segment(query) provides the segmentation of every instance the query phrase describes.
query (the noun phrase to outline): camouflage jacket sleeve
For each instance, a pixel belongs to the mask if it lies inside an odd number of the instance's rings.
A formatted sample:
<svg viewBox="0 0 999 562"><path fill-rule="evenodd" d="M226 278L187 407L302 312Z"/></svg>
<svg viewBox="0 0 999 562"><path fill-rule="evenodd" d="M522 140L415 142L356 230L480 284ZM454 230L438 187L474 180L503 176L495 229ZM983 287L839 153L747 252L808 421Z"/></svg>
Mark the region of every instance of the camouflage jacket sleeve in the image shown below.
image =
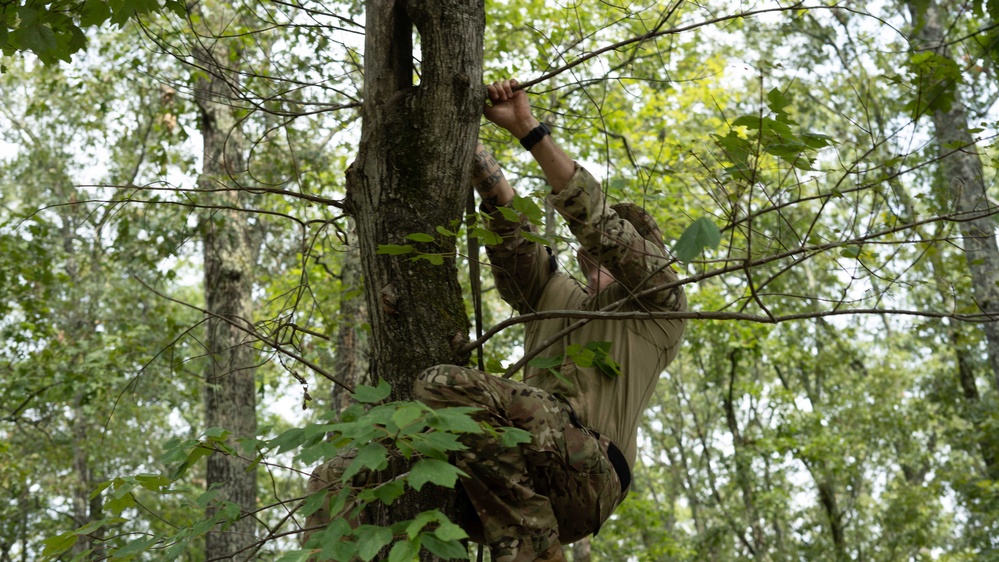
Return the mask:
<svg viewBox="0 0 999 562"><path fill-rule="evenodd" d="M575 174L566 187L558 194L549 195L549 200L567 221L570 229L584 249L600 263L610 271L615 280L630 291L639 292L679 280L662 249L643 238L629 222L621 217L608 205L597 181L584 169L577 164ZM642 302L667 310L679 310L685 302L680 285L669 289L656 292L643 298Z"/></svg>
<svg viewBox="0 0 999 562"><path fill-rule="evenodd" d="M484 203L481 209L489 215L489 228L501 237L502 241L498 244L485 246L491 263L497 288L502 298L521 314L534 312L541 295L553 272L552 262L546 249L542 245L527 239L521 234L526 231L537 234L537 227L530 223L526 217L520 214L518 221L507 220L499 210Z"/></svg>

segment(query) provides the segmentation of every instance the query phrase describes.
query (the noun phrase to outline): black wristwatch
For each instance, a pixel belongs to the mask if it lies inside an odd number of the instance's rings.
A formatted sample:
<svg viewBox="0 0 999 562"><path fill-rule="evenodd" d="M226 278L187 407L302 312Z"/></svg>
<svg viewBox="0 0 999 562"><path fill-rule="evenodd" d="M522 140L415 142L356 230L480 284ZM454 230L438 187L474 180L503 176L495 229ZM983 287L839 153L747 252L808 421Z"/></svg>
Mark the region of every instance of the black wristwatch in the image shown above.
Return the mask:
<svg viewBox="0 0 999 562"><path fill-rule="evenodd" d="M520 143L525 149L529 151L547 135L552 134L550 129L546 124L542 123L533 129L524 137L520 139Z"/></svg>

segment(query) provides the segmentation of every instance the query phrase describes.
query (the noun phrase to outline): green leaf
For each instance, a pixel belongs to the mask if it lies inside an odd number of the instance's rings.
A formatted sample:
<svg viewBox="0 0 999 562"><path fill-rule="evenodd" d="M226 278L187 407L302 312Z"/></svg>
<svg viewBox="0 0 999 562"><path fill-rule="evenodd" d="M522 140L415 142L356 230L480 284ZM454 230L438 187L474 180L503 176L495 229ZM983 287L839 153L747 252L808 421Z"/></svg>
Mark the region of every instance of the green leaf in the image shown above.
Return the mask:
<svg viewBox="0 0 999 562"><path fill-rule="evenodd" d="M360 449L356 457L349 465L344 472L341 481L345 483L350 481L350 479L364 468L377 471L383 469L387 464L387 451L385 447L379 443L369 443Z"/></svg>
<svg viewBox="0 0 999 562"><path fill-rule="evenodd" d="M813 149L819 149L836 143L835 139L827 135L811 132L805 132L800 134L800 137L806 145Z"/></svg>
<svg viewBox="0 0 999 562"><path fill-rule="evenodd" d="M808 146L803 143L795 141L790 141L790 142L770 144L764 148L765 151L776 156L786 158L792 158L796 157L809 148Z"/></svg>
<svg viewBox="0 0 999 562"><path fill-rule="evenodd" d="M504 206L500 206L496 208L500 213L503 218L507 221L516 223L520 222L520 215L517 211L510 207Z"/></svg>
<svg viewBox="0 0 999 562"><path fill-rule="evenodd" d="M792 102L777 88L773 88L767 95L768 102L768 106L773 112L778 114L780 118L787 119L787 114L784 109Z"/></svg>
<svg viewBox="0 0 999 562"><path fill-rule="evenodd" d="M150 475L136 475L136 482L144 489L155 492L161 492L165 488L169 486L171 482L168 478L158 475Z"/></svg>
<svg viewBox="0 0 999 562"><path fill-rule="evenodd" d="M172 12L179 17L184 18L188 15L186 5L184 2L177 0L166 0L163 7Z"/></svg>
<svg viewBox="0 0 999 562"><path fill-rule="evenodd" d="M81 535L86 535L92 533L107 524L117 522L123 522L127 520L120 518L113 518L115 519L108 520L102 519L93 521L73 531L74 534Z"/></svg>
<svg viewBox="0 0 999 562"><path fill-rule="evenodd" d="M524 239L529 241L535 243L546 246L551 246L552 244L549 240L539 235L532 232L526 230L522 230L520 234Z"/></svg>
<svg viewBox="0 0 999 562"><path fill-rule="evenodd" d="M734 164L736 168L735 172L743 171L747 173L750 169L749 164L749 157L754 153L753 148L748 139L743 138L734 131L730 131L726 136L713 135L715 141L725 154L726 158Z"/></svg>
<svg viewBox="0 0 999 562"><path fill-rule="evenodd" d="M312 550L292 550L290 551L285 551L282 556L275 562L305 562L312 556L313 552Z"/></svg>
<svg viewBox="0 0 999 562"><path fill-rule="evenodd" d="M416 250L412 245L401 245L386 244L382 245L379 245L375 254L386 255L400 255L412 253Z"/></svg>
<svg viewBox="0 0 999 562"><path fill-rule="evenodd" d="M541 369L551 369L560 367L564 361L564 356L562 355L551 357L542 357L538 356L531 359L528 363L529 366Z"/></svg>
<svg viewBox="0 0 999 562"><path fill-rule="evenodd" d="M396 542L390 551L389 558L389 562L416 562L419 560L418 555L420 547L420 542L417 538L413 540Z"/></svg>
<svg viewBox="0 0 999 562"><path fill-rule="evenodd" d="M292 428L283 432L267 444L271 447L276 447L278 453L282 453L300 446L306 440L305 430L301 428Z"/></svg>
<svg viewBox="0 0 999 562"><path fill-rule="evenodd" d="M482 428L469 414L480 410L478 408L466 407L450 407L445 409L434 410L428 414L428 423L432 428L453 433L473 433L478 434L483 432Z"/></svg>
<svg viewBox="0 0 999 562"><path fill-rule="evenodd" d="M436 239L434 237L428 234L422 233L413 233L408 235L404 238L418 242L432 242Z"/></svg>
<svg viewBox="0 0 999 562"><path fill-rule="evenodd" d="M744 115L735 119L730 126L735 127L743 126L753 130L759 130L762 128L763 118L757 115Z"/></svg>
<svg viewBox="0 0 999 562"><path fill-rule="evenodd" d="M110 486L112 485L112 481L106 481L99 484L95 490L90 494L88 499L94 499Z"/></svg>
<svg viewBox="0 0 999 562"><path fill-rule="evenodd" d="M443 520L447 520L443 513L436 509L432 509L420 513L411 521L405 526L405 532L410 539L416 538L426 525Z"/></svg>
<svg viewBox="0 0 999 562"><path fill-rule="evenodd" d="M414 403L401 404L398 409L392 414L392 422L399 428L403 428L418 419L424 414L424 408Z"/></svg>
<svg viewBox="0 0 999 562"><path fill-rule="evenodd" d="M241 515L241 509L239 505L230 501L224 501L222 504L222 508L216 512L216 517L228 521L235 521Z"/></svg>
<svg viewBox="0 0 999 562"><path fill-rule="evenodd" d="M45 539L41 542L44 546L42 553L42 557L56 557L69 550L75 545L79 537L73 533L65 533Z"/></svg>
<svg viewBox="0 0 999 562"><path fill-rule="evenodd" d="M102 0L86 0L83 4L81 11L80 25L84 27L99 26L109 19L111 15L111 11L107 3Z"/></svg>
<svg viewBox="0 0 999 562"><path fill-rule="evenodd" d="M457 479L459 474L463 474L459 469L446 462L435 459L420 459L413 467L408 478L409 485L418 491L428 482L444 487L453 488Z"/></svg>
<svg viewBox="0 0 999 562"><path fill-rule="evenodd" d="M502 243L502 237L498 234L490 230L477 226L471 228L471 235L481 240L484 245L498 245Z"/></svg>
<svg viewBox="0 0 999 562"><path fill-rule="evenodd" d="M701 216L686 228L675 246L674 251L680 261L688 263L700 256L705 248L717 248L721 240L721 233L717 226L709 219Z"/></svg>
<svg viewBox="0 0 999 562"><path fill-rule="evenodd" d="M593 353L592 362L604 375L614 378L621 375L621 369L619 364L609 354L613 342L602 342L592 341L586 344L585 348Z"/></svg>
<svg viewBox="0 0 999 562"><path fill-rule="evenodd" d="M414 442L414 447L426 456L442 460L446 460L448 451L463 450L467 448L459 441L458 436L452 433L437 431L420 434Z"/></svg>
<svg viewBox="0 0 999 562"><path fill-rule="evenodd" d="M217 497L220 492L221 491L217 488L206 491L196 498L195 502L200 508L205 508Z"/></svg>
<svg viewBox="0 0 999 562"><path fill-rule="evenodd" d="M327 497L327 490L321 490L308 496L304 502L300 511L300 512L303 517L307 517L312 514L320 510L323 506Z"/></svg>
<svg viewBox="0 0 999 562"><path fill-rule="evenodd" d="M232 433L221 427L213 427L208 429L204 432L204 436L208 438L214 438L220 440L224 440Z"/></svg>
<svg viewBox="0 0 999 562"><path fill-rule="evenodd" d="M422 546L434 554L443 559L448 560L459 558L463 559L467 557L467 551L457 540L451 541L442 541L432 534L424 533L420 535Z"/></svg>
<svg viewBox="0 0 999 562"><path fill-rule="evenodd" d="M113 557L123 557L137 554L146 550L154 544L158 542L158 538L154 536L136 539L129 542L122 548L112 551Z"/></svg>
<svg viewBox="0 0 999 562"><path fill-rule="evenodd" d="M366 385L358 385L352 395L353 399L358 402L367 404L379 402L387 398L391 392L391 387L384 379L380 379L377 387L373 387Z"/></svg>
<svg viewBox="0 0 999 562"><path fill-rule="evenodd" d="M373 491L373 495L383 503L386 505L391 505L396 499L404 494L405 490L404 481L398 480L386 483L377 487Z"/></svg>
<svg viewBox="0 0 999 562"><path fill-rule="evenodd" d="M444 236L453 237L457 237L457 233L450 230L442 226L436 226L435 229L438 233Z"/></svg>
<svg viewBox="0 0 999 562"><path fill-rule="evenodd" d="M354 532L359 544L358 555L366 562L372 560L379 552L384 547L392 541L393 535L391 528L369 525L360 525Z"/></svg>
<svg viewBox="0 0 999 562"><path fill-rule="evenodd" d="M860 257L862 250L861 246L853 245L852 246L848 246L842 249L840 253L843 256L849 258L856 259Z"/></svg>
<svg viewBox="0 0 999 562"><path fill-rule="evenodd" d="M56 59L56 51L58 47L55 34L49 26L44 24L35 24L18 30L22 47L32 51L36 55L44 61L52 61Z"/></svg>
<svg viewBox="0 0 999 562"><path fill-rule="evenodd" d="M538 205L531 198L515 195L511 204L514 209L528 218L530 222L540 225L543 221L544 213Z"/></svg>
<svg viewBox="0 0 999 562"><path fill-rule="evenodd" d="M511 448L517 445L531 442L533 438L531 433L523 429L508 427L504 427L497 430L500 437L500 442L503 447Z"/></svg>
<svg viewBox="0 0 999 562"><path fill-rule="evenodd" d="M454 541L464 539L468 537L468 534L458 525L447 519L439 520L439 525L433 534L439 539L443 541Z"/></svg>
<svg viewBox="0 0 999 562"><path fill-rule="evenodd" d="M442 265L444 262L444 257L440 254L419 254L411 259L415 260L413 261L422 260L430 261L429 262L434 265Z"/></svg>

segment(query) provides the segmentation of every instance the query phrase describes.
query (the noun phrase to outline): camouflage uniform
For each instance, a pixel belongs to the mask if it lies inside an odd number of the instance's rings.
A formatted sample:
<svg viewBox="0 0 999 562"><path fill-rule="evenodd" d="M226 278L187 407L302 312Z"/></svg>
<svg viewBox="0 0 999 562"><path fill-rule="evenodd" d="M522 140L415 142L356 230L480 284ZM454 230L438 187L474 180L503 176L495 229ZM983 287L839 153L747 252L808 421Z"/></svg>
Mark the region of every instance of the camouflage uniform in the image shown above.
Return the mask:
<svg viewBox="0 0 999 562"><path fill-rule="evenodd" d="M459 521L473 539L490 545L494 561L503 562L561 559L561 546L596 532L624 497L637 452L637 426L662 372L677 352L684 328L683 319L596 319L547 345L540 356L565 356L557 377L545 369L525 367L523 384L468 369L444 364L422 372L414 388L417 397L432 407L455 406L481 406L480 419L494 426L518 427L532 433L532 443L505 449L489 435L467 435L462 439L469 449L456 455L455 464L470 475L461 481L480 521ZM566 274L557 272L546 249L521 234L538 231L522 215L518 221L506 221L500 212L484 203L484 210L490 213L490 228L502 237L502 243L486 247L501 296L521 314L549 310L618 311L684 311L686 298L668 261L657 225L634 206L609 206L594 177L578 166L575 175L559 194L548 196L586 252L610 271L616 282L592 296ZM566 354L567 347L591 342L612 342L610 354L621 367L622 376L610 377L594 366L576 365ZM575 320L556 318L526 323L524 349L535 350ZM323 466L315 472L309 491L317 490L337 476ZM641 295L641 291L666 285L665 289ZM336 458L326 465L343 466Z"/></svg>

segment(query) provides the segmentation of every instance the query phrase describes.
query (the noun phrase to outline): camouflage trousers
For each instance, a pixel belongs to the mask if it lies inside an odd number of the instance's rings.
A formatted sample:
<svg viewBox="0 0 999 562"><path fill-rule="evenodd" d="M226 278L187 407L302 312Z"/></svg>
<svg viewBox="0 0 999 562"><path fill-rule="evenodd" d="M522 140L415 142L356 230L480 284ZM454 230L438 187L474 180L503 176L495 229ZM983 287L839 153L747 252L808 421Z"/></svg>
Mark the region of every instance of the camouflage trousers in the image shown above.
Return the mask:
<svg viewBox="0 0 999 562"><path fill-rule="evenodd" d="M468 474L461 482L479 520L460 522L472 538L489 546L493 562L525 562L537 560L562 560L561 545L570 543L596 532L624 497L621 482L606 454L611 442L576 424L567 404L543 390L471 369L450 365L439 365L422 372L413 388L416 398L431 407L470 406L481 408L474 417L495 427L513 427L529 431L532 441L508 449L490 434L465 434L461 442L469 448L454 455L454 464Z"/></svg>
<svg viewBox="0 0 999 562"><path fill-rule="evenodd" d="M453 463L469 475L461 479L462 491L473 506L466 520L458 521L474 541L489 545L493 562L525 562L539 560L563 560L561 546L595 533L624 497L620 480L608 458L609 439L599 437L575 423L567 405L551 394L524 384L453 365L440 365L422 372L413 388L417 399L431 407L468 406L481 408L474 417L495 427L514 427L530 432L532 441L509 449L490 434L466 434L461 441L469 448L456 454ZM342 452L313 471L307 489L310 494L325 489L335 492L345 470L356 455L356 448ZM303 542L338 515L330 514L327 505L307 518ZM354 528L365 521L348 521Z"/></svg>

